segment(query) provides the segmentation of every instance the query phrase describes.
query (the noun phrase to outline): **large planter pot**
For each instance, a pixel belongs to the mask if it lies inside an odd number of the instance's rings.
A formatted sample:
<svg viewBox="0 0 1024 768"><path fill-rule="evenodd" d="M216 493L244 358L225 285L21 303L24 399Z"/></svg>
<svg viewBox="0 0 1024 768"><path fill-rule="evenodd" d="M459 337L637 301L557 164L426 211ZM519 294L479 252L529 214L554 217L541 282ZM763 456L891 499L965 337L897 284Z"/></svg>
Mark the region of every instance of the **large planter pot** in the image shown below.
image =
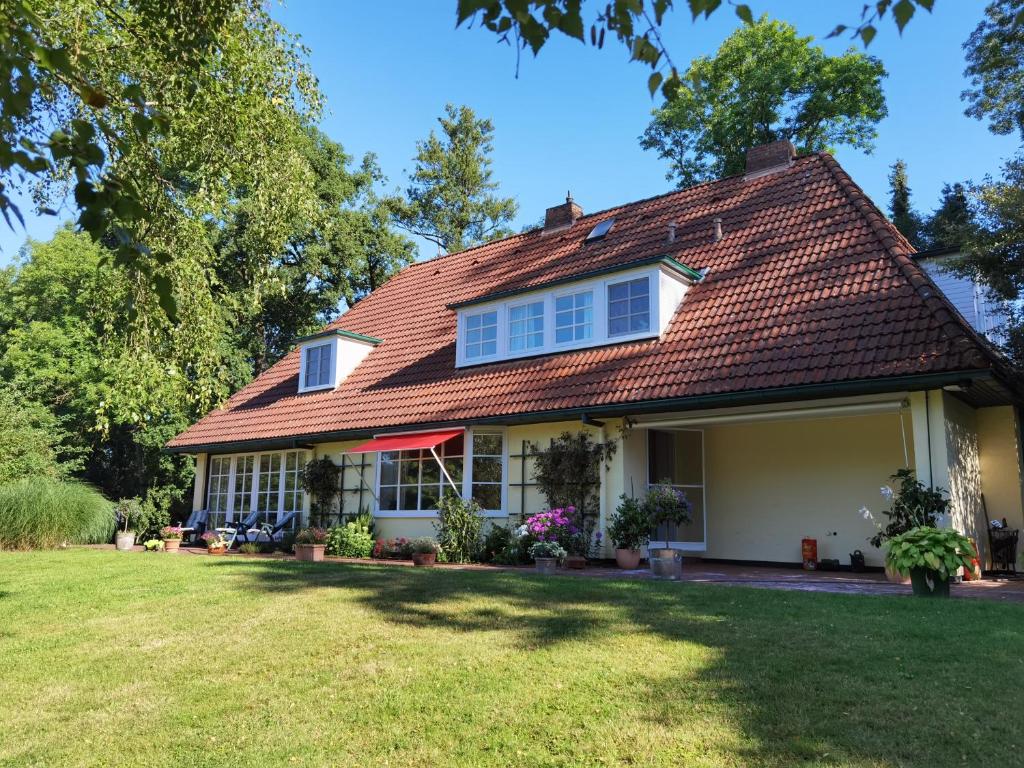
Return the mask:
<svg viewBox="0 0 1024 768"><path fill-rule="evenodd" d="M316 562L320 562L324 560L325 544L297 544L294 546L296 559L301 561Z"/></svg>
<svg viewBox="0 0 1024 768"><path fill-rule="evenodd" d="M226 552L226 546L220 546L218 547L212 547L207 550L209 555L224 555Z"/></svg>
<svg viewBox="0 0 1024 768"><path fill-rule="evenodd" d="M565 559L565 567L571 569L584 569L586 565L586 557L579 555L568 555Z"/></svg>
<svg viewBox="0 0 1024 768"><path fill-rule="evenodd" d="M164 552L178 552L181 544L181 539L168 539L164 541Z"/></svg>
<svg viewBox="0 0 1024 768"><path fill-rule="evenodd" d="M682 556L679 551L671 549L659 549L651 551L650 561L652 574L655 578L676 580L682 578Z"/></svg>
<svg viewBox="0 0 1024 768"><path fill-rule="evenodd" d="M548 575L554 574L556 569L558 560L552 557L553 558L535 558L535 569L537 573Z"/></svg>
<svg viewBox="0 0 1024 768"><path fill-rule="evenodd" d="M115 543L117 551L131 551L135 543L135 533L131 531L126 532L122 531L117 531L115 539Z"/></svg>
<svg viewBox="0 0 1024 768"><path fill-rule="evenodd" d="M910 576L904 576L887 562L885 563L885 574L888 581L895 584L910 584L911 580Z"/></svg>
<svg viewBox="0 0 1024 768"><path fill-rule="evenodd" d="M412 559L414 566L419 566L421 567L434 565L436 561L436 553L412 553Z"/></svg>
<svg viewBox="0 0 1024 768"><path fill-rule="evenodd" d="M634 570L638 568L641 560L642 554L639 549L621 549L617 548L615 551L615 557L618 567L625 570Z"/></svg>
<svg viewBox="0 0 1024 768"><path fill-rule="evenodd" d="M950 593L949 579L942 579L938 572L930 569L916 568L911 570L910 577L914 596L931 597L949 597Z"/></svg>

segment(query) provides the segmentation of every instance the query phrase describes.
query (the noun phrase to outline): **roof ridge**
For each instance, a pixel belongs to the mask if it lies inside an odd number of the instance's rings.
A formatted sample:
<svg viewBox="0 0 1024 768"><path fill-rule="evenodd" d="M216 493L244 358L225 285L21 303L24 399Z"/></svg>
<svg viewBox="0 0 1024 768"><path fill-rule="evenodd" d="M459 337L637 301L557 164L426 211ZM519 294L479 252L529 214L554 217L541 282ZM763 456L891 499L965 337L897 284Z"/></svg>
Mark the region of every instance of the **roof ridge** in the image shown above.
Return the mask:
<svg viewBox="0 0 1024 768"><path fill-rule="evenodd" d="M860 214L865 218L879 242L937 322L941 330L954 345L960 347L970 346L974 352L980 354L981 362L999 366L1000 362L994 352L980 336L964 319L922 268L911 257L915 250L912 245L881 212L856 182L846 172L834 157L826 152L820 152L816 154L821 158L836 180L840 188Z"/></svg>

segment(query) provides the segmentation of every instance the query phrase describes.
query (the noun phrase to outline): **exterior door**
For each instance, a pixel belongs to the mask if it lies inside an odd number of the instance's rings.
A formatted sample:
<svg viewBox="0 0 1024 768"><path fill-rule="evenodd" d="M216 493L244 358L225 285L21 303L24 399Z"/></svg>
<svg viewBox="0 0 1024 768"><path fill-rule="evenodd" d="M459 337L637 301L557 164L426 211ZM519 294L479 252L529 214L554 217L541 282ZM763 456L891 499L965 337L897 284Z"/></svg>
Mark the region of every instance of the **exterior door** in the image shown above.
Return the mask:
<svg viewBox="0 0 1024 768"><path fill-rule="evenodd" d="M706 524L704 447L704 434L702 430L684 429L650 429L648 433L648 485L666 483L684 492L691 506L691 522L678 526L671 524L663 525L653 532L650 548L669 547L687 551L704 551L707 545Z"/></svg>

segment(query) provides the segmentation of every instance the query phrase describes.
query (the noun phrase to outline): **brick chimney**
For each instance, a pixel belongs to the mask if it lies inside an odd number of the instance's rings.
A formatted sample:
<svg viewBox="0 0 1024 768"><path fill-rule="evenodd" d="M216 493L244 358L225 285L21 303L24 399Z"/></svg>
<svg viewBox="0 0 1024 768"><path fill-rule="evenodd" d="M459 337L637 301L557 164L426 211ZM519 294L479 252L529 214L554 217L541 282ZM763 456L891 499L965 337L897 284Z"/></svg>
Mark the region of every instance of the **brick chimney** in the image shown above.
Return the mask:
<svg viewBox="0 0 1024 768"><path fill-rule="evenodd" d="M573 224L578 219L583 216L583 211L581 207L573 201L571 193L567 193L566 202L557 206L546 208L545 220L543 230L546 233L567 228Z"/></svg>
<svg viewBox="0 0 1024 768"><path fill-rule="evenodd" d="M795 148L789 140L780 140L748 149L746 155L746 178L754 178L789 168L797 154Z"/></svg>

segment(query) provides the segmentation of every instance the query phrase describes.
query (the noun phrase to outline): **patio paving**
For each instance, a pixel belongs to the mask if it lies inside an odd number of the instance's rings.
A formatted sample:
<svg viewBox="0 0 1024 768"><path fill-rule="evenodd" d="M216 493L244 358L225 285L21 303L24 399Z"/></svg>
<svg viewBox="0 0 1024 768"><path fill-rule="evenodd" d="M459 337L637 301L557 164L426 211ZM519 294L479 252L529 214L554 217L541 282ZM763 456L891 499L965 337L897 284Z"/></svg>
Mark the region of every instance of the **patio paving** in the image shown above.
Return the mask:
<svg viewBox="0 0 1024 768"><path fill-rule="evenodd" d="M889 583L883 573L867 573L806 571L795 568L745 565L688 560L684 562L682 581L700 583L731 585L766 589L870 595L911 596L911 586ZM951 584L951 595L956 598L981 599L1024 603L1024 574L1014 576L988 576L978 581ZM581 570L559 569L559 575L586 578L653 579L650 569L622 570L610 564L601 563ZM528 574L534 572L531 566L499 566L475 564L462 565L440 564L436 568L467 570L492 570ZM412 567L411 561L389 560L368 560L328 557L325 562L384 565L394 567ZM242 557L292 559L287 555L242 555L232 551L222 557ZM182 547L181 554L207 556L204 548Z"/></svg>

